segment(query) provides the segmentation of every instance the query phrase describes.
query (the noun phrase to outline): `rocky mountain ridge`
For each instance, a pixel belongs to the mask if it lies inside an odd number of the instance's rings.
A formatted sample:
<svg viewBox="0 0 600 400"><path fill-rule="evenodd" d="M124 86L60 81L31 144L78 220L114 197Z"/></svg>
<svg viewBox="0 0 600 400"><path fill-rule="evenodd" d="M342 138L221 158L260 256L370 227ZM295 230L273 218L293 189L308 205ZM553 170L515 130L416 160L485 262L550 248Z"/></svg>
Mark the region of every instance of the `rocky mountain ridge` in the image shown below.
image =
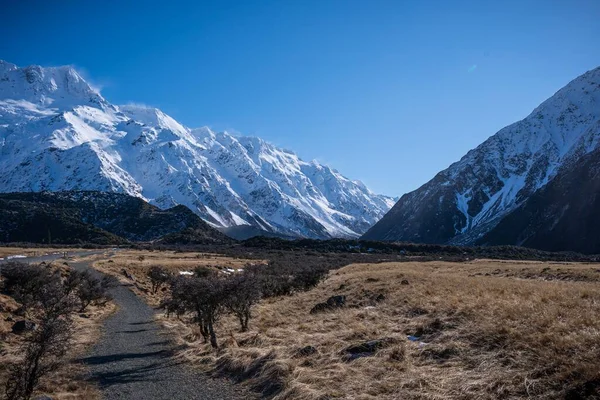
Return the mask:
<svg viewBox="0 0 600 400"><path fill-rule="evenodd" d="M539 106L526 118L501 130L415 191L405 194L389 212L362 237L371 240L408 241L427 243L468 244L523 244L534 243L520 236L520 232L514 232L502 221L529 202L531 208L531 199L546 192L540 192L546 186L575 170L584 157L598 150L600 134L600 68L596 68L576 78ZM564 233L559 222L569 214L548 209L549 215L543 218L548 229L555 227L552 235L559 237ZM577 188L570 186L561 204L567 208L579 195ZM568 247L554 245L552 249L568 250ZM510 232L496 233L505 229ZM580 214L570 216L576 219Z"/></svg>
<svg viewBox="0 0 600 400"><path fill-rule="evenodd" d="M316 162L305 162L292 152L280 149L258 138L234 136L226 132L216 133L206 127L191 130L158 109L135 105L117 106L109 103L71 67L43 68L39 66L20 67L0 60L0 192L91 190L123 193L142 198L162 208L169 208L179 204L185 205L214 227L224 228L247 225L263 231L298 237L324 238L337 237L359 237L394 204L391 198L372 193L360 182L347 179L336 170Z"/></svg>

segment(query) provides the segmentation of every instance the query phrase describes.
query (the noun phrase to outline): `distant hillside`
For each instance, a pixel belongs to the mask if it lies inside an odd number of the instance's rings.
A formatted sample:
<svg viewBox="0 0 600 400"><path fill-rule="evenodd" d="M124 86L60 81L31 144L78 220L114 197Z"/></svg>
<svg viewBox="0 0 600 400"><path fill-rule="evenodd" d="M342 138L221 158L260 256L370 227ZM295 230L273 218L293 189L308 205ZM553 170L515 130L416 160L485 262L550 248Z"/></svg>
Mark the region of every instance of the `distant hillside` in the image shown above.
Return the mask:
<svg viewBox="0 0 600 400"><path fill-rule="evenodd" d="M218 228L218 230L230 237L237 240L244 240L249 239L255 237L262 237L279 238L288 240L292 240L297 239L296 237L263 230L249 225L239 225L226 228Z"/></svg>
<svg viewBox="0 0 600 400"><path fill-rule="evenodd" d="M165 210L149 204L142 199L123 194L89 191L66 191L68 192L14 193L0 194L0 242L71 243L121 244L131 241L151 241L185 230L194 237L194 243L222 243L232 241L228 237L214 229L186 207L181 205Z"/></svg>

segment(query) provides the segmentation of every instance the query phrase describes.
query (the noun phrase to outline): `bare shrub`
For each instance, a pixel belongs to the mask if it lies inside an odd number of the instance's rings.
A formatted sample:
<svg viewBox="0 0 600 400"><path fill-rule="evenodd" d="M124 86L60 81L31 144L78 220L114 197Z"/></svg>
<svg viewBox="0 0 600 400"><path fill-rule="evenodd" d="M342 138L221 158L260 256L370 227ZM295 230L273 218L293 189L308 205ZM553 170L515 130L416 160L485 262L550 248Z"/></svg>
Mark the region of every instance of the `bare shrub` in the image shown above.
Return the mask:
<svg viewBox="0 0 600 400"><path fill-rule="evenodd" d="M30 399L41 377L54 370L60 365L69 345L69 340L72 334L72 323L68 315L57 315L52 313L46 315L41 319L39 327L28 337L23 347L24 357L22 361L11 366L9 370L10 376L6 385L6 399L11 400L23 400Z"/></svg>
<svg viewBox="0 0 600 400"><path fill-rule="evenodd" d="M148 271L147 275L151 282L152 288L152 293L156 294L160 287L167 284L171 280L172 276L164 267L157 266L153 266Z"/></svg>
<svg viewBox="0 0 600 400"><path fill-rule="evenodd" d="M189 278L181 277L173 282L171 293L171 298L166 304L166 306L177 312L182 313L188 312L194 314L194 320L198 325L201 333L206 342L210 341L212 348L218 348L217 336L215 332L215 324L225 309L225 288L224 281L220 278L215 276L202 279L195 277Z"/></svg>
<svg viewBox="0 0 600 400"><path fill-rule="evenodd" d="M53 370L59 365L69 346L69 341L73 331L72 322L70 317L77 305L77 300L73 293L71 285L62 280L59 273L51 273L40 266L25 269L20 276L30 276L35 282L24 282L14 278L20 274L9 273L9 286L22 296L27 302L38 323L38 327L30 333L22 347L23 359L10 367L9 371L10 375L5 388L6 398L10 400L25 400L30 398L41 377ZM32 288L36 288L37 292L30 292Z"/></svg>
<svg viewBox="0 0 600 400"><path fill-rule="evenodd" d="M284 256L265 264L256 264L246 266L246 272L256 276L264 297L287 296L296 292L309 290L317 285L327 274L331 267L320 259L288 257Z"/></svg>
<svg viewBox="0 0 600 400"><path fill-rule="evenodd" d="M0 273L3 279L3 292L12 297L27 309L34 307L39 300L47 295L46 292L49 284L54 283L61 278L56 273L52 273L49 269L41 265L33 265L17 262L11 262L2 266Z"/></svg>
<svg viewBox="0 0 600 400"><path fill-rule="evenodd" d="M211 277L215 275L216 275L216 271L212 268L205 266L202 265L197 267L194 270L194 276L198 278L202 278Z"/></svg>
<svg viewBox="0 0 600 400"><path fill-rule="evenodd" d="M225 305L229 311L237 317L240 323L240 330L245 333L248 329L249 320L251 317L251 308L259 301L261 296L259 282L256 276L245 274L237 274L226 280L225 285Z"/></svg>
<svg viewBox="0 0 600 400"><path fill-rule="evenodd" d="M84 312L90 304L102 305L111 300L111 296L108 292L109 289L117 285L117 280L114 276L105 275L100 279L93 276L87 271L80 272L78 271L72 271L69 276L65 284L67 288L73 292L78 298L80 305L79 312Z"/></svg>

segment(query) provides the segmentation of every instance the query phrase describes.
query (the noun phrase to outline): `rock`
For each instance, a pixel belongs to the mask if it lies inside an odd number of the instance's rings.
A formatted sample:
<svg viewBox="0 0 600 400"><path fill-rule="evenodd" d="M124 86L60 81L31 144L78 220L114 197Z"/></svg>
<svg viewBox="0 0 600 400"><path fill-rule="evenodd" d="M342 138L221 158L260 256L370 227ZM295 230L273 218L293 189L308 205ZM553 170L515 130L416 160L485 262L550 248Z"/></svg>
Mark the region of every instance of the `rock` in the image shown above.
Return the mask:
<svg viewBox="0 0 600 400"><path fill-rule="evenodd" d="M135 281L135 279L127 270L123 268L121 271L122 274L128 279L132 281Z"/></svg>
<svg viewBox="0 0 600 400"><path fill-rule="evenodd" d="M294 358L295 357L306 357L314 354L317 353L317 349L313 346L310 345L303 347L296 350Z"/></svg>
<svg viewBox="0 0 600 400"><path fill-rule="evenodd" d="M409 285L409 281L405 279L401 281L401 285Z"/></svg>
<svg viewBox="0 0 600 400"><path fill-rule="evenodd" d="M397 340L392 338L382 338L368 341L361 343L349 346L343 351L346 353L345 358L346 361L351 361L355 359L363 357L367 357L375 355L377 351L388 346L397 342Z"/></svg>
<svg viewBox="0 0 600 400"><path fill-rule="evenodd" d="M312 314L320 312L329 311L338 308L344 307L346 302L346 296L342 295L333 296L328 299L326 303L319 303L314 306L310 311L311 315Z"/></svg>
<svg viewBox="0 0 600 400"><path fill-rule="evenodd" d="M12 327L12 332L16 334L21 334L25 332L31 331L36 329L36 324L31 321L25 320L20 320L22 321L17 321Z"/></svg>
<svg viewBox="0 0 600 400"><path fill-rule="evenodd" d="M21 306L16 310L12 313L18 316L25 316L26 312L26 311L25 307Z"/></svg>
<svg viewBox="0 0 600 400"><path fill-rule="evenodd" d="M318 303L310 310L310 314L313 314L326 311L331 310L331 307L326 303Z"/></svg>
<svg viewBox="0 0 600 400"><path fill-rule="evenodd" d="M327 300L327 304L331 307L343 307L345 304L346 300L346 296L344 295L336 295L338 296L333 296L331 297Z"/></svg>

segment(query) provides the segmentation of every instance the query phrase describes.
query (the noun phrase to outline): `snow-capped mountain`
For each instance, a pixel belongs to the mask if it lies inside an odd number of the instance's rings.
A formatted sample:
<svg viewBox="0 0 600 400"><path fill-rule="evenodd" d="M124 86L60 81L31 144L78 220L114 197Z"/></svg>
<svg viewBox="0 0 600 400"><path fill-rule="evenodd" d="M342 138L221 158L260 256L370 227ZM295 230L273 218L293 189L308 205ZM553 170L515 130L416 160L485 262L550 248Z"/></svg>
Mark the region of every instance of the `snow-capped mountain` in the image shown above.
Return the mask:
<svg viewBox="0 0 600 400"><path fill-rule="evenodd" d="M521 207L543 188L553 181L572 170L584 156L599 148L600 128L600 67L578 77L541 104L526 118L501 130L415 191L405 194L389 212L362 237L366 239L410 241L432 243L467 244L479 243L496 244L527 244L527 237L518 232L495 234L494 229L509 229L507 224L498 225L501 221ZM556 222L567 214L547 210L550 214L543 220ZM577 192L567 193L570 198L578 196ZM569 200L563 200L565 206L569 207ZM561 232L557 231L553 234L560 236ZM545 200L549 205L552 200Z"/></svg>
<svg viewBox="0 0 600 400"><path fill-rule="evenodd" d="M305 162L292 152L280 149L258 138L234 136L226 132L216 133L207 128L189 129L158 109L134 105L116 106L109 103L71 67L44 68L37 66L21 68L0 60L0 192L11 192L77 190L94 190L120 192L140 197L164 209L179 204L185 205L215 227L250 225L266 231L289 235L318 238L359 236L387 212L393 204L392 198L372 193L362 183L349 180L333 169L315 162Z"/></svg>

